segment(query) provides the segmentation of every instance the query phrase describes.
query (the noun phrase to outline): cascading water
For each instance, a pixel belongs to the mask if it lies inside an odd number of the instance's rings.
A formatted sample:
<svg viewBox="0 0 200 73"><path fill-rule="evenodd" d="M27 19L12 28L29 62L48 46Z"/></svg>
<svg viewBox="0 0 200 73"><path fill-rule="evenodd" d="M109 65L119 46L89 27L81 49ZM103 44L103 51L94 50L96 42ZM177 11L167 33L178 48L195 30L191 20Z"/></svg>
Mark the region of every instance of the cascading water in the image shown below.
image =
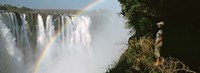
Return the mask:
<svg viewBox="0 0 200 73"><path fill-rule="evenodd" d="M120 37L123 35L120 28L120 23L116 22L115 24L112 19L109 15L104 14L103 16L98 16L94 14L88 15L90 14L82 15L74 15L62 14L58 15L40 14L28 14L8 12L0 12L0 73L102 73L105 69L107 65L112 63L114 59L113 53L114 54L119 52L115 50L117 50L118 46L115 46L116 41L119 41ZM94 28L90 28L92 25ZM101 13L103 12L98 12Z"/></svg>
<svg viewBox="0 0 200 73"><path fill-rule="evenodd" d="M15 36L18 38L19 37L18 35L16 36L15 33L18 34L18 33L17 29L14 28L18 28L16 26L17 23L15 23L16 18L12 16L15 16L14 13L11 13L7 12L5 13L0 15L0 42L1 40L0 45L0 73L9 73L20 72L22 71L18 71L16 70L22 68L22 63L23 65L22 61L23 55L21 50L17 47L16 46L16 40Z"/></svg>
<svg viewBox="0 0 200 73"><path fill-rule="evenodd" d="M38 14L37 19L38 26L37 24L38 28L37 26L37 45L38 49L41 49L45 46L46 42L46 38L49 38L47 37L46 37L44 25L44 23L41 15Z"/></svg>
<svg viewBox="0 0 200 73"><path fill-rule="evenodd" d="M91 40L91 36L89 31L89 27L91 22L90 18L87 16L76 16L62 15L58 16L54 19L53 20L54 15L47 15L46 19L46 23L44 26L44 22L42 17L39 13L37 16L37 24L35 24L37 29L37 35L34 37L37 37L37 44L36 42L37 48L32 48L30 43L34 41L28 41L32 38L29 37L32 36L30 32L31 28L28 24L26 20L26 14L20 14L21 21L20 22L22 23L17 23L20 21L16 19L16 17L15 13L7 12L0 14L0 38L1 58L0 62L1 66L0 70L4 73L29 73L33 72L34 68L34 64L36 64L38 59L40 59L40 54L46 53L42 60L41 64L38 68L36 72L39 73L88 73L87 69L89 69L85 66L91 65L92 61L91 56L92 51L90 47ZM8 67L11 67L16 68L14 64L19 64L16 66L20 66L18 72L11 68ZM3 63L10 65L5 67L6 68L11 70L4 70ZM9 61L18 61L16 62L10 63ZM48 49L47 51L43 51L43 49ZM35 54L33 54L33 51L35 51ZM7 72L9 71L14 71L12 72ZM57 27L57 29L54 28ZM49 41L52 40L54 41ZM11 57L6 57L9 56ZM4 63L7 62L9 63ZM87 63L90 62L89 64Z"/></svg>

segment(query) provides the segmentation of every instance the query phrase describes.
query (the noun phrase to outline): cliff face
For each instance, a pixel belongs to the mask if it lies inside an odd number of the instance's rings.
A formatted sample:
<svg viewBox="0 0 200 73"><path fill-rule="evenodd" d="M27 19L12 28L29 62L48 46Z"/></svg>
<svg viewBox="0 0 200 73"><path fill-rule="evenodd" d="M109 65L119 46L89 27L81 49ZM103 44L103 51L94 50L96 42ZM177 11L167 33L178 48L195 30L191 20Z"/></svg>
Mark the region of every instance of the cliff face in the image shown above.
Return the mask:
<svg viewBox="0 0 200 73"><path fill-rule="evenodd" d="M163 45L161 49L161 56L163 56L165 58L173 57L178 59L184 63L185 65L189 66L191 70L193 70L197 72L200 72L200 58L199 60L200 52L200 47L199 43L200 39L200 28L199 30L200 25L199 21L200 17L200 8L199 10L200 5L199 4L200 2L196 0L183 0L185 1L179 0L162 0L166 2L165 3L166 7L164 13L163 20L165 23L163 30L164 30L164 38ZM121 59L115 64L117 65L113 67L115 68L110 68L108 71L110 70L111 73L126 73L125 71L129 70L129 71L133 71L135 70L130 70L133 65L130 65L127 61L128 58L124 56L129 53L126 51L121 57ZM117 71L115 72L111 72L115 70ZM121 72L117 70L121 70L123 72ZM131 72L129 73L133 73L135 72ZM128 50L130 50L129 47ZM124 69L123 67L124 65Z"/></svg>

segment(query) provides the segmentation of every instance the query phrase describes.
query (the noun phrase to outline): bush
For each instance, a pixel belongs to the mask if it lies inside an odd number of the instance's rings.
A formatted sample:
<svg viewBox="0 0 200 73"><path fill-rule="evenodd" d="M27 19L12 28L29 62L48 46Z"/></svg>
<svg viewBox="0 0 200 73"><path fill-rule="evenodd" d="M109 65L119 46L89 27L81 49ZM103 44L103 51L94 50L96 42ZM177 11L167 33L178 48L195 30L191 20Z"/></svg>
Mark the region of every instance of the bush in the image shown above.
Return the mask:
<svg viewBox="0 0 200 73"><path fill-rule="evenodd" d="M160 21L164 21L163 19L163 15L164 7L163 0L117 0L120 2L121 6L121 13L127 21L127 28L132 29L130 30L135 30L135 35L138 36L143 36L149 33L153 33L157 30L155 30L156 26L155 24Z"/></svg>
<svg viewBox="0 0 200 73"><path fill-rule="evenodd" d="M128 48L123 54L120 58L119 61L114 63L115 65L113 67L109 67L106 73L134 73L138 72L143 73L175 73L179 72L184 73L196 73L193 71L188 69L190 68L186 66L186 65L177 59L171 57L164 59L163 57L162 60L161 65L157 66L153 65L154 61L154 56L155 58L154 51L154 39L151 38L147 36L145 36L138 39L133 37L129 39Z"/></svg>

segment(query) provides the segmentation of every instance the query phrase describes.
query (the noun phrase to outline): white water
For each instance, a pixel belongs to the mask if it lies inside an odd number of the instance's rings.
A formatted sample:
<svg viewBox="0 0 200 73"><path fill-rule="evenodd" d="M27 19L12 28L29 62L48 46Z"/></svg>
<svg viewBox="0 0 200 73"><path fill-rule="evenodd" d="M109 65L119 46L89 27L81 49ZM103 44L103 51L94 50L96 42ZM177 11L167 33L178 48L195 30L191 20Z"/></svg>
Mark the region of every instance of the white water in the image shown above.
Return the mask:
<svg viewBox="0 0 200 73"><path fill-rule="evenodd" d="M47 38L49 37L46 37L44 25L44 23L42 19L42 16L38 14L37 19L37 48L41 50L44 46L45 48L45 45L47 41Z"/></svg>
<svg viewBox="0 0 200 73"><path fill-rule="evenodd" d="M32 73L35 65L40 55L41 51L45 48L48 43L52 43L46 52L45 56L42 60L42 62L38 69L37 73L100 73L104 72L109 64L112 64L116 56L120 55L115 53L119 53L120 49L116 44L119 40L123 34L120 34L123 32L118 32L119 27L119 23L115 23L111 17L105 20L105 16L99 19L96 15L92 20L91 17L82 15L78 16L74 15L75 16L70 16L66 14L60 15L59 16L49 15L45 18L38 14L36 15L36 19L32 19L37 21L35 25L36 29L35 29L28 23L26 18L29 15L24 14L20 14L19 20L15 14L16 13L7 12L3 12L5 13L0 13L0 73ZM56 38L53 42L50 42L50 38L51 40L54 34L55 35L57 31L62 31ZM89 29L92 25L99 29ZM35 36L30 30L34 30L37 32ZM35 40L30 36L38 38ZM35 42L37 43L33 44L34 40Z"/></svg>
<svg viewBox="0 0 200 73"><path fill-rule="evenodd" d="M61 20L57 20L57 21L61 21L60 25L59 23L55 24L56 19L53 19L53 15L47 15L46 21L46 25L44 25L44 22L42 17L39 13L37 16L37 22L36 26L37 30L37 36L36 34L37 40L36 39L37 44L37 48L32 48L30 44L33 41L28 41L31 39L29 36L31 28L29 26L26 20L26 14L20 14L21 22L20 26L17 21L15 13L5 12L7 13L1 13L0 18L0 46L1 50L0 55L1 60L0 61L0 72L7 73L31 73L34 68L34 65L37 61L41 52L49 42L51 38L55 35L55 26L59 24L59 29L56 31L63 31L56 37L55 41L51 42L52 45L48 49L47 53L43 59L43 60L38 70L39 70L38 73L88 73L88 69L92 69L84 66L86 66L93 67L89 65L91 65L92 61L91 57L92 51L90 47L91 40L91 36L89 31L89 27L91 22L90 18L86 16L74 16L70 18L68 15L61 15ZM36 55L33 54L33 50L37 50L34 52Z"/></svg>
<svg viewBox="0 0 200 73"><path fill-rule="evenodd" d="M90 47L91 40L91 36L89 32L90 18L86 16L76 16L71 19L66 15L62 15L61 18L62 19L61 29L63 29L63 30L54 42L51 43L53 43L47 52L47 53L40 67L38 72L41 73L88 73L88 70L86 69L92 69L85 66L87 66L92 67L90 66L92 60L90 55L88 52L88 51L92 51ZM38 43L41 43L40 46L44 47L45 45L42 44L46 44L55 32L54 31L54 26L52 20L52 16L50 15L47 16L46 28L44 30L44 23L43 23L41 15L38 15L38 22L39 28ZM38 48L41 49L45 49L43 48ZM64 27L65 25L66 27L66 28Z"/></svg>
<svg viewBox="0 0 200 73"><path fill-rule="evenodd" d="M5 21L3 22L1 18L0 22L0 42L1 40L0 45L0 73L10 73L19 72L21 71L16 71L16 70L21 68L23 55L22 54L22 53L19 48L16 47L15 37L13 36L11 32L13 32L7 27L14 28L10 26L12 25L5 26L7 25L3 23L5 22L7 22L8 19L8 18L12 18L11 21L12 19L13 21L13 17L9 17L8 15L12 15L11 16L14 14L10 13L12 14L8 13L5 13L4 17L7 18L7 20L3 20ZM13 25L15 25L14 22ZM2 18L3 16L0 17Z"/></svg>

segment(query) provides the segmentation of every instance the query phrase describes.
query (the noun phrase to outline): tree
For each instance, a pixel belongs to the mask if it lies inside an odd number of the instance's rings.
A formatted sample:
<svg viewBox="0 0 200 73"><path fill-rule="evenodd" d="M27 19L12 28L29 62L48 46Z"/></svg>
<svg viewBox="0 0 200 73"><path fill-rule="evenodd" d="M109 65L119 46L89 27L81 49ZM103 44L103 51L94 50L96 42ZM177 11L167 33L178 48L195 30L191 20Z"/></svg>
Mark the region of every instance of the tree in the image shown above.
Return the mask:
<svg viewBox="0 0 200 73"><path fill-rule="evenodd" d="M199 56L199 35L199 24L198 26L199 22L198 20L200 16L198 11L199 9L199 1L195 0L183 0L185 1L179 0L118 0L120 3L122 8L121 13L127 21L128 28L132 29L130 30L135 30L135 35L130 37L128 41L134 40L138 40L142 37L149 34L154 36L153 38L155 37L156 27L156 23L160 21L164 21L166 25L162 29L165 30L164 35L164 39L162 48L161 52L163 57L166 59L170 56L170 57L174 57L183 61L185 64L190 66L192 70L199 72L200 72L199 66L200 66L199 60L196 59L196 56ZM173 62L177 61L173 59L168 58L171 60L166 60L167 62L171 62L169 64L165 64L165 66L167 66L176 67L170 64L172 63L173 64L177 64ZM123 63L123 64L127 64L126 62L126 58L121 57L122 58L124 62ZM114 67L121 67L121 62L118 66L118 64ZM128 50L132 51L132 48L128 49ZM123 53L127 55L127 52ZM132 46L130 45L128 44L128 46ZM120 68L116 68L117 70ZM130 64L126 65L129 66L129 65ZM137 49L139 48L134 48ZM133 57L132 55L131 58Z"/></svg>
<svg viewBox="0 0 200 73"><path fill-rule="evenodd" d="M148 34L152 35L152 33L155 33L156 29L155 31L156 26L155 24L160 21L162 21L164 8L163 1L161 0L117 0L120 2L122 10L121 9L121 13L127 21L127 27L130 29L135 31L135 35L136 37L143 36Z"/></svg>
<svg viewBox="0 0 200 73"><path fill-rule="evenodd" d="M18 7L7 4L3 5L0 4L0 10L5 10L19 12L19 11L22 12L30 11L33 10L29 8L22 6L24 7L18 8Z"/></svg>
<svg viewBox="0 0 200 73"><path fill-rule="evenodd" d="M31 11L31 9L23 6L20 8L19 7L20 10L25 11Z"/></svg>

